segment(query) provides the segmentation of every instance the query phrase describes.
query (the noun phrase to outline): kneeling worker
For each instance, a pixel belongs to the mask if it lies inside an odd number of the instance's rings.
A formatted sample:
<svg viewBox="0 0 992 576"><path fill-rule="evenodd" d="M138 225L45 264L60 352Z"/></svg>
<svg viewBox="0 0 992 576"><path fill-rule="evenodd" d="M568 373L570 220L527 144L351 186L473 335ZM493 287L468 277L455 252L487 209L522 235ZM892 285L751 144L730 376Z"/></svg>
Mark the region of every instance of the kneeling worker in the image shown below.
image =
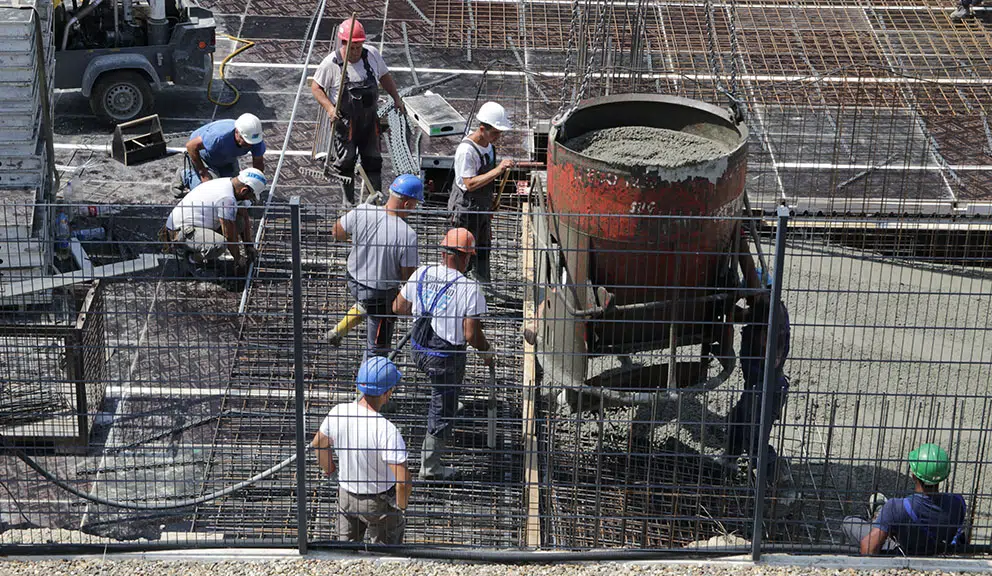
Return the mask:
<svg viewBox="0 0 992 576"><path fill-rule="evenodd" d="M184 166L177 171L175 185L177 198L181 198L186 192L195 188L201 183L218 177L229 178L239 174L239 158L251 151L252 157L252 167L264 173L264 155L266 148L263 138L261 121L254 114L246 113L235 119L223 119L206 124L193 132L185 147Z"/></svg>
<svg viewBox="0 0 992 576"><path fill-rule="evenodd" d="M385 205L362 204L350 211L335 223L332 234L337 242L351 238L352 245L347 262L347 285L352 296L367 315L367 343L366 358L370 355L385 356L390 351L395 321L391 308L400 286L416 269L418 261L417 234L405 221L423 198L423 185L419 177L409 174L402 174L390 185L388 198ZM330 345L338 346L348 326L351 311L345 320L327 334Z"/></svg>
<svg viewBox="0 0 992 576"><path fill-rule="evenodd" d="M200 184L173 209L166 223L169 241L182 243L190 264L197 268L219 258L225 250L229 250L239 271L255 256L251 219L246 210L264 189L267 183L264 175L257 169L249 168L232 178L219 178ZM246 255L242 255L239 242L246 243Z"/></svg>
<svg viewBox="0 0 992 576"><path fill-rule="evenodd" d="M494 356L484 333L480 317L487 313L486 300L478 283L464 276L471 257L475 252L475 238L463 227L448 231L441 244L443 265L423 266L417 269L403 287L392 306L396 314L413 315L415 319L411 340L416 365L429 376L432 387L428 416L427 432L423 445L420 478L450 480L456 476L456 470L441 464L442 455L449 439L458 407L458 396L466 371L466 344L470 344L479 351L486 366L494 365Z"/></svg>
<svg viewBox="0 0 992 576"><path fill-rule="evenodd" d="M923 444L908 454L910 471L915 483L915 493L905 498L886 499L884 495L878 494L872 497L872 506L880 506L871 521L856 517L845 517L841 529L851 543L859 546L861 554L876 554L900 547L905 555L918 556L953 553L966 544L964 525L966 514L966 506L962 495L940 492L938 485L950 475L950 463L947 453L940 447L934 444Z"/></svg>
<svg viewBox="0 0 992 576"><path fill-rule="evenodd" d="M357 389L363 396L357 401L335 406L323 421L312 442L317 451L318 464L328 477L338 471L338 540L361 542L367 530L370 534L371 542L377 544L398 544L402 542L405 525L404 511L407 507L412 486L406 461L407 455L405 443L398 429L378 412L390 399L393 389L401 380L401 374L391 361L383 357L371 357L361 365L356 379ZM335 466L333 458L337 451L339 466Z"/></svg>

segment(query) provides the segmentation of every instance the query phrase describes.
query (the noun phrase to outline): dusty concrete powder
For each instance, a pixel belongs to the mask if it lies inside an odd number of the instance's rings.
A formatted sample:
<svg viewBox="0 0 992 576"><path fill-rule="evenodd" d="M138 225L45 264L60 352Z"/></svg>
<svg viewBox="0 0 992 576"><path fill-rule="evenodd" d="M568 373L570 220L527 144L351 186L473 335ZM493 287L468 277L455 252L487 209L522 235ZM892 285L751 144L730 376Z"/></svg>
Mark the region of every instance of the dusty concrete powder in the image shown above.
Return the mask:
<svg viewBox="0 0 992 576"><path fill-rule="evenodd" d="M567 148L607 163L625 165L678 167L718 157L729 152L725 146L705 137L673 130L640 126L623 126L592 131L567 140L563 144Z"/></svg>

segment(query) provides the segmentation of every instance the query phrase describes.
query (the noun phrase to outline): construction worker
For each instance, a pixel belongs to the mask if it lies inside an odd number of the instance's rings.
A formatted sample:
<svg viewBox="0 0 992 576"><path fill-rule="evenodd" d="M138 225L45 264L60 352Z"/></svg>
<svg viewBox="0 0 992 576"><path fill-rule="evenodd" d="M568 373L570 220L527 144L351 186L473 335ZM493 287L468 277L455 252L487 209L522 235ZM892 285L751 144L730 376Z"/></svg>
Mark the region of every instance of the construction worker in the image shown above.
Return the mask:
<svg viewBox="0 0 992 576"><path fill-rule="evenodd" d="M347 260L347 284L352 297L361 305L367 316L367 345L366 358L370 355L384 356L390 351L395 320L391 308L400 286L416 269L418 261L417 234L405 221L423 198L423 184L419 177L409 174L401 174L390 185L388 199L383 207L372 204L362 204L347 213L334 224L333 235L336 241L351 239L352 246ZM339 346L343 335L335 328L326 335L330 344Z"/></svg>
<svg viewBox="0 0 992 576"><path fill-rule="evenodd" d="M909 453L910 474L915 484L915 492L908 497L888 499L883 494L875 494L869 501L869 520L853 516L845 518L841 527L849 542L859 546L862 554L871 555L900 548L905 555L918 556L953 553L968 543L965 531L966 505L962 495L941 492L938 485L950 475L950 463L947 453L938 445L927 442Z"/></svg>
<svg viewBox="0 0 992 576"><path fill-rule="evenodd" d="M253 240L252 225L247 209L264 189L267 183L265 177L260 170L248 167L232 178L218 178L202 183L185 196L169 215L164 230L171 242L181 243L194 276L202 270L203 266L218 259L226 249L230 252L239 271L256 256ZM246 253L242 254L239 243L245 243Z"/></svg>
<svg viewBox="0 0 992 576"><path fill-rule="evenodd" d="M741 332L741 343L739 351L740 368L744 379L744 391L729 415L728 456L735 458L747 452L752 470L758 461L760 434L759 429L763 392L769 317L771 306L768 292L761 292L749 297L749 307L743 318L745 325ZM791 335L788 311L783 302L778 302L779 312L778 331L774 370L772 411L766 425L769 433L774 422L781 418L790 382L784 373L784 365L789 353ZM779 506L776 512L785 513L798 500L788 459L779 457L770 444L765 447L766 477L768 484L776 490ZM741 258L741 265L749 288L756 289L761 287L770 288L772 281L770 274L755 268L751 258ZM742 250L747 246L742 238Z"/></svg>
<svg viewBox="0 0 992 576"><path fill-rule="evenodd" d="M501 133L511 128L505 109L495 102L487 102L481 106L476 115L479 125L467 138L463 139L456 149L454 161L455 176L449 196L448 208L452 213L451 226L463 227L471 231L477 242L477 255L473 260L473 272L476 278L483 282L490 282L491 218L497 192L497 178L514 165L512 160L504 159L497 164L495 143L499 141Z"/></svg>
<svg viewBox="0 0 992 576"><path fill-rule="evenodd" d="M396 545L402 542L405 525L404 511L407 507L412 486L407 460L407 452L404 440L396 426L379 413L389 400L396 385L400 383L402 376L394 364L385 357L370 357L361 365L355 382L362 397L356 401L335 406L323 421L312 442L321 468L329 478L337 472L338 486L338 514L337 527L339 540L361 542L368 531L372 543ZM338 457L338 467L334 462L335 451Z"/></svg>
<svg viewBox="0 0 992 576"><path fill-rule="evenodd" d="M950 17L952 21L959 22L966 18L973 16L972 8L974 7L981 6L983 0L960 0L957 8L952 13Z"/></svg>
<svg viewBox="0 0 992 576"><path fill-rule="evenodd" d="M225 119L211 122L194 131L186 145L183 167L177 170L175 185L177 198L182 198L188 191L197 187L201 183L218 177L231 178L239 173L239 158L250 152L252 156L252 167L264 173L264 155L266 148L264 141L261 121L255 115L247 113L240 116L235 120Z"/></svg>
<svg viewBox="0 0 992 576"><path fill-rule="evenodd" d="M494 354L485 335L480 317L487 313L486 301L479 284L463 275L475 250L475 238L466 228L448 230L442 242L442 265L421 266L412 274L393 304L394 314L415 316L411 339L415 364L429 376L432 387L426 435L422 448L422 461L419 477L426 480L450 480L456 477L456 470L440 463L451 433L454 419L458 410L458 394L465 375L467 343L478 350L486 366L494 366Z"/></svg>
<svg viewBox="0 0 992 576"><path fill-rule="evenodd" d="M381 171L382 161L379 138L380 130L377 112L378 100L378 84L382 85L400 112L405 113L405 108L394 81L379 51L371 46L363 46L367 38L362 24L349 18L339 25L337 35L340 44L334 53L325 57L316 70L311 88L312 94L332 119L338 118L332 135L334 152L334 169L341 178L343 200L347 206L356 205L354 171L357 158L361 158L362 166L373 188L377 191L381 189ZM336 102L345 61L347 59L347 74L341 103ZM351 42L346 55L345 50L350 34Z"/></svg>

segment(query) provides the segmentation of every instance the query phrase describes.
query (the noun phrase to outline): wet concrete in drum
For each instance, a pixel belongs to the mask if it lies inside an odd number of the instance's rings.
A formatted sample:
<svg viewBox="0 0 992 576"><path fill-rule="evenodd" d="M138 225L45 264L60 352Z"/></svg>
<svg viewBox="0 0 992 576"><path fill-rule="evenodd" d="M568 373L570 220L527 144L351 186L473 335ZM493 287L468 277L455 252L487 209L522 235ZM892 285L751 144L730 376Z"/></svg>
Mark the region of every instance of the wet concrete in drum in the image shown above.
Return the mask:
<svg viewBox="0 0 992 576"><path fill-rule="evenodd" d="M588 156L611 164L633 166L645 166L680 167L720 157L728 152L727 148L708 138L680 131L642 126L622 126L591 131L563 142L565 147Z"/></svg>

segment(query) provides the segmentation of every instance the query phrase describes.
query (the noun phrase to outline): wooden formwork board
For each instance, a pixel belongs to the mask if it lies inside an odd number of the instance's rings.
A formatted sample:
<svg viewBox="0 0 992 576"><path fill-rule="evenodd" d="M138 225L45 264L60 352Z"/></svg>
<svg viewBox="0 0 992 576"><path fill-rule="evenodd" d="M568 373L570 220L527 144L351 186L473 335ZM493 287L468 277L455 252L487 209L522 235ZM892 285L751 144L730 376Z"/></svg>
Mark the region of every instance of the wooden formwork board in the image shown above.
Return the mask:
<svg viewBox="0 0 992 576"><path fill-rule="evenodd" d="M527 513L524 544L527 548L539 548L541 544L540 493L538 463L538 446L536 428L537 368L535 347L524 340L523 369L522 439L524 454L524 479L525 485L524 496ZM533 285L535 281L534 272L533 241L530 228L530 203L523 203L521 207L521 254L524 279L524 326L528 326L534 319L535 306Z"/></svg>

